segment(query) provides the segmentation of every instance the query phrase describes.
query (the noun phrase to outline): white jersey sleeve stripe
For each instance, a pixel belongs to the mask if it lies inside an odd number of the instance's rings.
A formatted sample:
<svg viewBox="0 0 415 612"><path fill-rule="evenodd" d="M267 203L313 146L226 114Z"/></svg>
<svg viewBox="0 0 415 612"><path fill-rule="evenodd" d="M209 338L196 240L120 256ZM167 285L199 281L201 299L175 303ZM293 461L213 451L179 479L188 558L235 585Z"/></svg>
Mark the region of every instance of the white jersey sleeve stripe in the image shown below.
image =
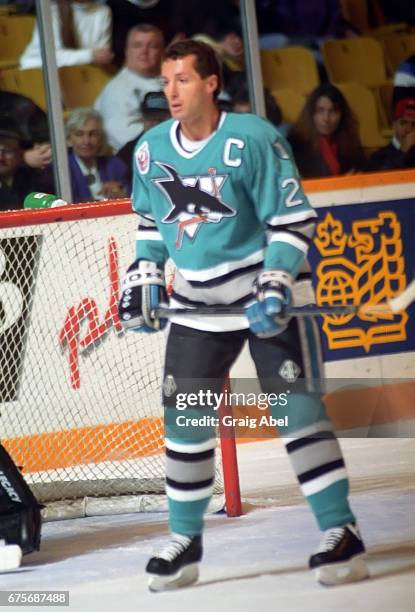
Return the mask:
<svg viewBox="0 0 415 612"><path fill-rule="evenodd" d="M137 230L136 239L137 240L144 240L161 241L163 240L161 234L157 231L145 231L144 232L142 228Z"/></svg>
<svg viewBox="0 0 415 612"><path fill-rule="evenodd" d="M305 210L294 213L290 213L281 215L276 215L267 220L268 225L276 226L289 224L317 218L317 214L315 210L309 209L310 210Z"/></svg>
<svg viewBox="0 0 415 612"><path fill-rule="evenodd" d="M309 246L306 242L295 236L287 232L276 232L271 234L269 241L270 244L276 242L282 242L293 246L301 251L306 254L308 251Z"/></svg>

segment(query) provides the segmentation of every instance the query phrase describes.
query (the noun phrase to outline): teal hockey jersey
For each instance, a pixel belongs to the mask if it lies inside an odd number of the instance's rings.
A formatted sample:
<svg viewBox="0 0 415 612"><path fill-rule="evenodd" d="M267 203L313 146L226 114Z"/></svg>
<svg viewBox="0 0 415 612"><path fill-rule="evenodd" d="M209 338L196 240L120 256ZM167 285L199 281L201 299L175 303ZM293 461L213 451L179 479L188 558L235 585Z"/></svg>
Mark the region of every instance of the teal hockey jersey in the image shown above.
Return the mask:
<svg viewBox="0 0 415 612"><path fill-rule="evenodd" d="M184 149L178 121L169 120L146 132L137 143L134 156L133 209L140 215L135 256L162 264L170 257L176 269L171 300L171 306L189 308L199 305L248 305L253 302L252 283L262 269L278 269L286 271L297 277L303 293L305 285L310 286L310 275L305 266L305 258L314 230L316 215L302 189L298 172L288 143L268 121L251 114L222 113L218 127L201 148L192 152ZM194 317L175 317L174 322L204 330L221 331L247 328L246 317ZM313 299L309 295L303 302Z"/></svg>

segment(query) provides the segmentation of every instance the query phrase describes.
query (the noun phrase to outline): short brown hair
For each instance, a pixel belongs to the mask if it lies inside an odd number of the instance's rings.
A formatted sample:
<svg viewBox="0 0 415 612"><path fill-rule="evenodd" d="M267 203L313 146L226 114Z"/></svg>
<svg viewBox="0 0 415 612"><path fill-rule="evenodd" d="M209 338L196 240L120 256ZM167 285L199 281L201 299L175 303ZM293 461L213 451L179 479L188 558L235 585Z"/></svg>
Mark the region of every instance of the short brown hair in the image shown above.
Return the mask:
<svg viewBox="0 0 415 612"><path fill-rule="evenodd" d="M177 60L191 55L195 55L195 69L202 79L204 79L212 75L216 75L218 79L218 86L214 93L216 99L222 87L222 74L221 65L215 50L208 44L190 39L186 39L181 41L170 44L165 50L162 58L162 62L169 60Z"/></svg>
<svg viewBox="0 0 415 612"><path fill-rule="evenodd" d="M159 35L164 47L164 34L162 30L156 26L152 24L146 23L141 23L134 26L128 31L126 41L126 47L130 43L132 36L136 33L155 33Z"/></svg>

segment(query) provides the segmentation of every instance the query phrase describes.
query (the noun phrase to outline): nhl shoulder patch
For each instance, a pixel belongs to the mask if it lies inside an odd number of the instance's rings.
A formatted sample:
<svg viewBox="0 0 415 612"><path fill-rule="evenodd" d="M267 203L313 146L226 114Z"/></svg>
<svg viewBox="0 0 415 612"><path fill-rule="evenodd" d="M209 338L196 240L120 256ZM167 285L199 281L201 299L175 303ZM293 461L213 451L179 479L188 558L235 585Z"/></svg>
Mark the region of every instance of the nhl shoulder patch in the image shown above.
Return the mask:
<svg viewBox="0 0 415 612"><path fill-rule="evenodd" d="M148 173L150 166L150 154L148 142L144 141L138 148L136 151L135 156L137 167L140 173L140 174L144 175Z"/></svg>

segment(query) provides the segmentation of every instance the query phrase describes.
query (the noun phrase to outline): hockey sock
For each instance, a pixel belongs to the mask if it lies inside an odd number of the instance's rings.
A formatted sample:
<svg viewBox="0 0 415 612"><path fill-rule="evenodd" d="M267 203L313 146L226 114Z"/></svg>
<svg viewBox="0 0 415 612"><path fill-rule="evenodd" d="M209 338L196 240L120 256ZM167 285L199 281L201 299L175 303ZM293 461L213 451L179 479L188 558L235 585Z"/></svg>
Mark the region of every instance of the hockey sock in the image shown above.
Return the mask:
<svg viewBox="0 0 415 612"><path fill-rule="evenodd" d="M330 422L327 418L324 406L318 395L292 393L284 413L288 416L289 425L282 433L288 454L302 491L310 506L321 530L343 525L356 520L350 508L348 500L349 486L348 478L341 449ZM273 411L273 416L280 418L284 416L282 408L277 407Z"/></svg>
<svg viewBox="0 0 415 612"><path fill-rule="evenodd" d="M194 439L172 438L166 436L166 492L168 497L170 526L171 532L191 536L202 534L203 529L203 517L209 503L213 489L215 466L215 452L216 440L214 436L201 438L195 431Z"/></svg>

